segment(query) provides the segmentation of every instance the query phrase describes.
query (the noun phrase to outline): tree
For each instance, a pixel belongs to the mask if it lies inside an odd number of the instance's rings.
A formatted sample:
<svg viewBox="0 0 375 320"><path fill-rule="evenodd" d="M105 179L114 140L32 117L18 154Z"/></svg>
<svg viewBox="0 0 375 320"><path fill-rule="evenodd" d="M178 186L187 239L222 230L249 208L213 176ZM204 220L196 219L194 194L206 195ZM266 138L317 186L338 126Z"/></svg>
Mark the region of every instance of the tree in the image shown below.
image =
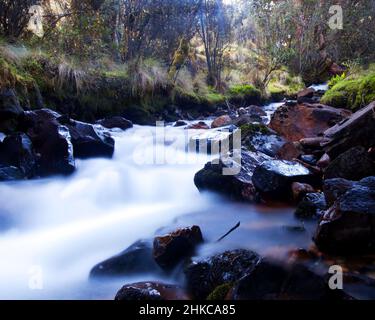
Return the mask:
<svg viewBox="0 0 375 320"><path fill-rule="evenodd" d="M208 74L207 80L209 84L215 87L220 88L222 84L221 81L221 75L223 67L224 59L223 60L225 50L231 39L231 31L230 20L227 14L228 12L224 10L224 6L222 0L203 0L199 12L199 27L198 29L199 35L203 43L205 52Z"/></svg>

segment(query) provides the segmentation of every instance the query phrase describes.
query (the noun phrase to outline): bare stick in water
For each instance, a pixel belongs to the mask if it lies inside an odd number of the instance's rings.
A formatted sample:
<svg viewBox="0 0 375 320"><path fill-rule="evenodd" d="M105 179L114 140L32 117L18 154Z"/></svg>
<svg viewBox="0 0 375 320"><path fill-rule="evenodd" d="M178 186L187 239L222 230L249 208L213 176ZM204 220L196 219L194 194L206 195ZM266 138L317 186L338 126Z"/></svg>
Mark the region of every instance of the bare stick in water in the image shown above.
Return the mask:
<svg viewBox="0 0 375 320"><path fill-rule="evenodd" d="M242 222L238 222L237 224L224 235L215 242L219 242L221 241L234 231L238 228L240 227L241 223Z"/></svg>

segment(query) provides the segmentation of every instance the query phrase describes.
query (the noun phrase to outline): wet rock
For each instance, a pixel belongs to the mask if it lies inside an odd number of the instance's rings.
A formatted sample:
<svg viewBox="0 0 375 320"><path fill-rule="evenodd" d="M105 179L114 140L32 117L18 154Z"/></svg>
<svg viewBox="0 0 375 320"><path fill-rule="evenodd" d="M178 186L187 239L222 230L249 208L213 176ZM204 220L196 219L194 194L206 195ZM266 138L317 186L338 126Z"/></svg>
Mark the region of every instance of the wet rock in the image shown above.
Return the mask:
<svg viewBox="0 0 375 320"><path fill-rule="evenodd" d="M310 183L314 180L312 175L309 170L297 162L286 161L282 160L270 160L264 162L255 169L252 179L255 188L263 194L271 195L279 199L283 199L290 195L291 186L293 182Z"/></svg>
<svg viewBox="0 0 375 320"><path fill-rule="evenodd" d="M227 115L223 115L215 119L211 125L211 128L217 128L226 126L230 125L232 121L231 117Z"/></svg>
<svg viewBox="0 0 375 320"><path fill-rule="evenodd" d="M316 93L315 89L311 88L307 88L303 90L299 92L298 91L297 98L298 103L303 103L305 102L310 103L314 97L315 91Z"/></svg>
<svg viewBox="0 0 375 320"><path fill-rule="evenodd" d="M327 205L324 194L322 193L308 193L308 194L304 196L301 202L299 203L295 212L296 217L302 219L306 219L317 218L321 217L324 213L324 211L328 208Z"/></svg>
<svg viewBox="0 0 375 320"><path fill-rule="evenodd" d="M17 97L15 90L13 89L2 88L1 90L0 88L0 121L6 119L15 118L19 116L23 113L23 110Z"/></svg>
<svg viewBox="0 0 375 320"><path fill-rule="evenodd" d="M295 106L281 106L274 114L271 120L270 127L283 137L290 141L298 141L304 138L316 137L324 133L329 128L340 122L351 114L348 110L338 109L319 104L299 104Z"/></svg>
<svg viewBox="0 0 375 320"><path fill-rule="evenodd" d="M287 142L282 145L282 147L278 150L277 155L278 159L291 161L296 159L300 157L301 156L303 152L301 147L298 142Z"/></svg>
<svg viewBox="0 0 375 320"><path fill-rule="evenodd" d="M375 175L375 166L374 162L370 157L366 149L360 146L350 149L339 156L329 164L325 171L325 179L339 178L343 178L348 180L352 180L356 181L364 178L370 176Z"/></svg>
<svg viewBox="0 0 375 320"><path fill-rule="evenodd" d="M267 113L262 109L264 108L254 105L252 105L246 108L247 115L248 114L253 117L263 117L267 116Z"/></svg>
<svg viewBox="0 0 375 320"><path fill-rule="evenodd" d="M335 202L338 199L354 186L355 182L340 178L335 178L337 179L328 179L324 181L323 188L324 193L326 201L329 206L332 206Z"/></svg>
<svg viewBox="0 0 375 320"><path fill-rule="evenodd" d="M24 113L21 123L23 129L32 141L34 149L39 155L38 167L37 174L44 176L46 175L59 174L71 174L75 169L75 164L73 154L73 146L71 142L71 137L68 128L60 124L57 119L61 116L52 110L46 109L42 109L34 111L28 111Z"/></svg>
<svg viewBox="0 0 375 320"><path fill-rule="evenodd" d="M315 156L313 155L301 155L300 157L301 161L307 164L314 166L317 164L317 160Z"/></svg>
<svg viewBox="0 0 375 320"><path fill-rule="evenodd" d="M331 161L331 160L328 154L325 153L318 161L317 163L317 167L324 169L328 167Z"/></svg>
<svg viewBox="0 0 375 320"><path fill-rule="evenodd" d="M122 301L154 301L177 300L189 300L189 297L180 286L173 285L156 282L139 282L141 283L129 284L124 286L120 289L116 295L115 300Z"/></svg>
<svg viewBox="0 0 375 320"><path fill-rule="evenodd" d="M339 197L330 209L326 211L318 227L314 237L314 241L319 249L324 252L341 255L347 255L374 252L375 244L375 177L369 177L354 184L346 193Z"/></svg>
<svg viewBox="0 0 375 320"><path fill-rule="evenodd" d="M205 130L210 129L210 128L205 122L201 121L200 122L189 125L186 129Z"/></svg>
<svg viewBox="0 0 375 320"><path fill-rule="evenodd" d="M231 138L233 133L237 128L225 127L227 128L223 128L215 130L206 130L198 133L190 138L189 147L190 151L203 154L205 155L210 154L226 154L230 150L233 145Z"/></svg>
<svg viewBox="0 0 375 320"><path fill-rule="evenodd" d="M330 140L329 139L322 137L313 137L311 138L304 138L299 141L302 146L308 148L320 148L322 144L326 143Z"/></svg>
<svg viewBox="0 0 375 320"><path fill-rule="evenodd" d="M275 134L266 134L266 135L259 132L258 133L254 133L251 137L249 137L247 141L247 145L250 149L251 150L260 152L265 154L271 157L275 157L278 153L284 144L285 140L279 136Z"/></svg>
<svg viewBox="0 0 375 320"><path fill-rule="evenodd" d="M96 122L97 124L101 125L106 128L110 129L117 128L124 130L128 129L133 127L133 123L130 121L120 116L115 116L113 117L102 119Z"/></svg>
<svg viewBox="0 0 375 320"><path fill-rule="evenodd" d="M291 265L287 265L266 259L262 259L249 274L239 280L232 293L230 298L236 300L341 300L350 298L341 290L331 290L328 285L328 275L320 275L311 270L306 265L295 263Z"/></svg>
<svg viewBox="0 0 375 320"><path fill-rule="evenodd" d="M122 252L94 266L90 273L90 278L126 276L145 273L155 273L161 270L153 258L153 246L151 240L139 240Z"/></svg>
<svg viewBox="0 0 375 320"><path fill-rule="evenodd" d="M182 120L178 120L178 122L177 120L173 126L176 127L180 127L187 126L188 124L188 123Z"/></svg>
<svg viewBox="0 0 375 320"><path fill-rule="evenodd" d="M351 148L361 146L367 149L375 145L375 120L374 116L375 110L375 101L369 105L353 114L350 118L325 131L324 135L326 139L330 139L328 143L324 144L324 149L329 156L333 159Z"/></svg>
<svg viewBox="0 0 375 320"><path fill-rule="evenodd" d="M153 256L155 260L160 267L164 269L171 269L175 267L179 262L193 254L196 247L203 242L203 237L200 228L197 226L193 226L188 228L182 228L175 231L166 235L162 236L155 237L153 244Z"/></svg>
<svg viewBox="0 0 375 320"><path fill-rule="evenodd" d="M259 260L259 256L254 252L247 250L235 250L231 251L227 251L223 253L215 255L206 259L197 260L192 262L185 270L187 288L194 298L199 300L203 300L219 286L237 281L251 271L254 266Z"/></svg>
<svg viewBox="0 0 375 320"><path fill-rule="evenodd" d="M0 181L7 181L20 180L24 178L24 175L20 169L16 167L12 166L5 167L0 165Z"/></svg>
<svg viewBox="0 0 375 320"><path fill-rule="evenodd" d="M256 167L265 161L270 159L269 157L261 153L241 151L241 157L237 159L236 155L232 156L232 158L223 157L220 159L207 163L204 168L195 175L194 182L200 192L207 191L212 191L217 192L233 200L244 201L256 201L257 197L255 189L252 180L253 173Z"/></svg>
<svg viewBox="0 0 375 320"><path fill-rule="evenodd" d="M297 201L302 199L306 194L315 192L314 188L310 185L308 184L296 182L295 182L293 183L292 184L292 189L293 199L297 200Z"/></svg>
<svg viewBox="0 0 375 320"><path fill-rule="evenodd" d="M22 133L15 133L6 137L3 142L0 146L0 163L7 166L13 166L19 168L22 172L24 177L32 177L35 173L37 160L34 152L32 143L30 139L26 134Z"/></svg>
<svg viewBox="0 0 375 320"><path fill-rule="evenodd" d="M62 123L67 125L68 128L71 135L71 139L73 144L75 157L84 159L88 158L101 157L106 157L111 158L114 153L114 149L115 141L108 132L104 130L97 126L82 122L64 118L58 118Z"/></svg>

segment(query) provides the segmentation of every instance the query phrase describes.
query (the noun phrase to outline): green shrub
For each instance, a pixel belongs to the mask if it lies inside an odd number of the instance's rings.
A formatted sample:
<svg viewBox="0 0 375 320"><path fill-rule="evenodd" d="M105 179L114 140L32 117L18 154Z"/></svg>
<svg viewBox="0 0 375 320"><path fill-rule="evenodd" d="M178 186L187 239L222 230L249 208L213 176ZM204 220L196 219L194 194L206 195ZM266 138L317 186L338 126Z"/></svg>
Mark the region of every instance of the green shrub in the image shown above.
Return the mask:
<svg viewBox="0 0 375 320"><path fill-rule="evenodd" d="M253 86L253 85L246 84L244 85L236 85L232 86L229 90L229 95L234 98L240 98L244 99L249 98L260 98L261 96L261 91Z"/></svg>
<svg viewBox="0 0 375 320"><path fill-rule="evenodd" d="M355 111L367 105L375 100L375 74L373 73L353 79L347 78L349 79L340 80L329 90L325 94L322 99L322 103L330 105L334 107L338 107L350 109Z"/></svg>

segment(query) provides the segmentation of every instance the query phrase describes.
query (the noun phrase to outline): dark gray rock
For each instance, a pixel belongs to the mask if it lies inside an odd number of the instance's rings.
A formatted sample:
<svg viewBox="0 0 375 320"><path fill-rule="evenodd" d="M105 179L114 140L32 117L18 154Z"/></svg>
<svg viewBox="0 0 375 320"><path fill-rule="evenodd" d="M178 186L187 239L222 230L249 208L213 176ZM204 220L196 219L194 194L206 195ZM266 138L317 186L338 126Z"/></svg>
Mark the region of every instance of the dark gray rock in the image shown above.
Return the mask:
<svg viewBox="0 0 375 320"><path fill-rule="evenodd" d="M291 194L291 186L293 182L310 183L314 180L314 178L310 171L298 162L279 160L270 160L264 162L255 169L252 179L255 188L263 194L271 195L278 198L282 199Z"/></svg>
<svg viewBox="0 0 375 320"><path fill-rule="evenodd" d="M344 178L344 179L357 181L369 176L375 175L375 168L374 161L370 157L367 151L364 147L359 146L350 149L337 157L336 159L332 161L326 169L324 175L326 179L339 178Z"/></svg>
<svg viewBox="0 0 375 320"><path fill-rule="evenodd" d="M348 191L338 198L331 208L325 213L315 233L314 240L317 246L321 251L334 254L347 255L374 252L375 244L375 177L369 177L353 185Z"/></svg>
<svg viewBox="0 0 375 320"><path fill-rule="evenodd" d="M104 127L109 129L118 128L124 130L128 129L133 127L133 123L130 121L120 116L113 116L113 117L102 119L97 121L96 123L103 126Z"/></svg>
<svg viewBox="0 0 375 320"><path fill-rule="evenodd" d="M324 212L327 208L327 204L323 193L308 193L302 200L298 205L298 206L295 213L296 217L302 219L307 219L321 217L324 213Z"/></svg>
<svg viewBox="0 0 375 320"><path fill-rule="evenodd" d="M90 273L90 278L109 277L127 276L152 272L155 273L161 271L153 258L153 246L151 240L139 240L122 252L94 266Z"/></svg>
<svg viewBox="0 0 375 320"><path fill-rule="evenodd" d="M251 271L260 258L256 253L246 250L234 250L225 252L205 259L194 260L191 264L186 267L185 271L187 288L194 298L200 300L204 300L216 288L227 283L234 283Z"/></svg>
<svg viewBox="0 0 375 320"><path fill-rule="evenodd" d="M194 182L197 187L201 192L206 191L212 191L217 192L233 200L244 201L256 201L257 197L255 189L252 180L252 176L255 168L265 161L270 159L269 157L261 153L241 151L241 159L222 158L213 162L207 163L204 168L195 175ZM234 174L226 174L224 170L231 170L232 169Z"/></svg>

